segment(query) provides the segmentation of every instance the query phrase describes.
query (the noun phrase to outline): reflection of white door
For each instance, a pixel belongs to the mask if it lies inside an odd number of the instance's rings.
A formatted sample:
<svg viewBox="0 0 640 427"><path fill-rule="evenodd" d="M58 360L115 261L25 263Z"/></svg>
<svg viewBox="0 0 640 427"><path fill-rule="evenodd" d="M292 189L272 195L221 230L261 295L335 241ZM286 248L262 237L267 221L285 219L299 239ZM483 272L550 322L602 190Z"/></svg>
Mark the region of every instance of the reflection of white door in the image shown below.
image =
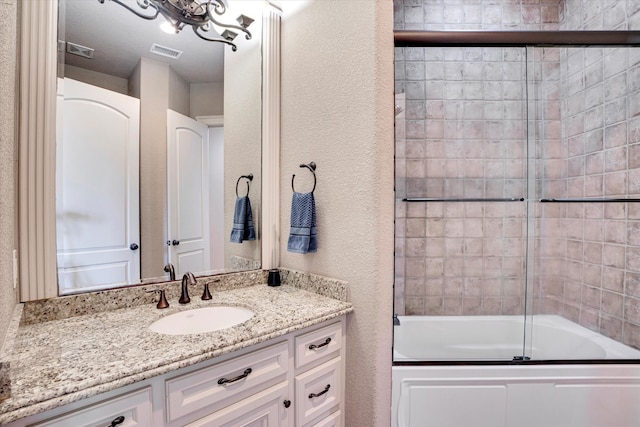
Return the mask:
<svg viewBox="0 0 640 427"><path fill-rule="evenodd" d="M140 281L139 229L139 100L117 93L65 78L61 95L59 89L58 102L61 113L57 124L62 129L62 137L58 139L57 155L56 188L58 272L60 294L64 294L134 283Z"/></svg>
<svg viewBox="0 0 640 427"><path fill-rule="evenodd" d="M207 126L192 119L171 110L167 110L167 130L168 190L168 262L173 264L177 275L181 275L188 271L201 272L210 270L209 215L209 160Z"/></svg>

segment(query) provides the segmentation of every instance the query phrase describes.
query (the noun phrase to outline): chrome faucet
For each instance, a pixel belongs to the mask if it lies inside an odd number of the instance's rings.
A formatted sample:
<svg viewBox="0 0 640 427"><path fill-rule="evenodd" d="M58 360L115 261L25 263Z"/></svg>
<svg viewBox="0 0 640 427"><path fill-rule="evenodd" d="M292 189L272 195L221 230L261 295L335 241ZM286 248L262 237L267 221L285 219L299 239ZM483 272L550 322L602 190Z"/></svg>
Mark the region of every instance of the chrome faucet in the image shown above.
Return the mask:
<svg viewBox="0 0 640 427"><path fill-rule="evenodd" d="M164 271L169 273L170 279L171 281L175 281L175 271L174 266L170 263L164 266Z"/></svg>
<svg viewBox="0 0 640 427"><path fill-rule="evenodd" d="M188 294L188 284L194 285L197 283L195 277L192 272L188 272L183 275L181 286L181 295L179 301L180 304L186 304L190 302L190 298Z"/></svg>

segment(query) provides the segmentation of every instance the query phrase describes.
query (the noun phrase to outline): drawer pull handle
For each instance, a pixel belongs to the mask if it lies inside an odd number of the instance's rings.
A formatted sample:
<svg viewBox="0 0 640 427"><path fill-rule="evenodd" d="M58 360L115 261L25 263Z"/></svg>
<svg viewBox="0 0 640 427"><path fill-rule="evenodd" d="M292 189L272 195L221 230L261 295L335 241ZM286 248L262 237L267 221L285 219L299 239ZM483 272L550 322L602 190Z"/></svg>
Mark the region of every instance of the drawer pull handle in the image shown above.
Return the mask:
<svg viewBox="0 0 640 427"><path fill-rule="evenodd" d="M124 416L118 416L112 421L108 427L114 427L124 422L125 418Z"/></svg>
<svg viewBox="0 0 640 427"><path fill-rule="evenodd" d="M285 408L289 408L291 405L291 401L289 400L284 400L283 404Z"/></svg>
<svg viewBox="0 0 640 427"><path fill-rule="evenodd" d="M221 385L235 382L247 377L252 371L252 369L251 368L247 368L242 374L236 377L229 379L225 378L221 378L218 380L218 384Z"/></svg>
<svg viewBox="0 0 640 427"><path fill-rule="evenodd" d="M330 384L327 384L326 386L321 392L317 393L310 393L308 397L310 399L321 396L325 394L329 391L330 387Z"/></svg>
<svg viewBox="0 0 640 427"><path fill-rule="evenodd" d="M309 345L309 350L313 350L321 348L328 345L331 341L331 339L329 336L323 343L319 344L318 345L314 344Z"/></svg>

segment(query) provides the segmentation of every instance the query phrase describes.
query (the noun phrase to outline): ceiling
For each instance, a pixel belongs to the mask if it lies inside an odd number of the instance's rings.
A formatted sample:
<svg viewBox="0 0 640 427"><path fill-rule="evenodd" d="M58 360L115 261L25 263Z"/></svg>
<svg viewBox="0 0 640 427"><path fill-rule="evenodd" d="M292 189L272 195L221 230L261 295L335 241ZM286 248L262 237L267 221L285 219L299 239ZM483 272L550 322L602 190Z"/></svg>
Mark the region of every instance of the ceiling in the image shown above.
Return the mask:
<svg viewBox="0 0 640 427"><path fill-rule="evenodd" d="M203 83L222 82L224 77L224 44L205 41L197 37L189 27L185 27L179 34L167 34L161 31L159 26L164 20L160 14L156 20L146 20L138 17L117 3L107 0L102 4L97 0L59 0L60 18L60 32L58 39L94 49L94 59L89 59L67 53L65 57L65 63L127 79L138 63L141 56L169 64L183 78L190 83ZM149 53L153 43L185 52L176 60ZM123 0L123 2L144 13L148 13L137 6L136 0ZM232 21L235 17L226 17L226 21Z"/></svg>

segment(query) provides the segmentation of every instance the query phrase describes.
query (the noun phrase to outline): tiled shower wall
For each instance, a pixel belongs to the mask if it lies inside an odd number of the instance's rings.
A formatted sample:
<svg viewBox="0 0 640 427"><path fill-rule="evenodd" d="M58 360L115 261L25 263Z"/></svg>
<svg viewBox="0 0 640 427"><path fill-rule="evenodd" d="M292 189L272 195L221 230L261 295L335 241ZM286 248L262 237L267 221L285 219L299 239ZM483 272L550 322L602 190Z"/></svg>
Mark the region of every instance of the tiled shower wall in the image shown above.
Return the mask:
<svg viewBox="0 0 640 427"><path fill-rule="evenodd" d="M521 202L460 202L406 203L401 200L406 197L479 198L518 198L526 196L526 59L522 48L396 48L396 90L397 96L396 137L396 312L402 314L461 315L523 313L526 272L526 205ZM558 30L560 8L557 2L529 0L524 4L512 1L480 1L404 0L395 2L396 30L514 30Z"/></svg>
<svg viewBox="0 0 640 427"><path fill-rule="evenodd" d="M546 187L547 197L640 197L640 48L559 48L561 68L561 108L563 145L567 149L561 177ZM557 224L545 226L551 232L553 228L563 240L558 240L557 250L565 265L555 264L556 271L550 273L542 259L537 268L542 278L538 296L545 298L540 311L558 314L627 344L640 349L640 203L588 203L549 207L554 210ZM640 1L598 0L565 0L560 28L564 30L623 30L640 28ZM556 274L558 268L564 273L547 282L548 273Z"/></svg>
<svg viewBox="0 0 640 427"><path fill-rule="evenodd" d="M399 182L397 196L413 198L521 198L525 196L526 176L526 143L525 125L526 109L523 49L441 48L406 48L404 52L404 87L404 137L404 156L398 152L398 176L404 174L404 186ZM398 211L406 220L399 222L397 256L404 255L405 311L409 314L419 313L452 315L493 314L517 314L523 312L523 294L525 274L525 203L455 202L399 202Z"/></svg>
<svg viewBox="0 0 640 427"><path fill-rule="evenodd" d="M526 65L520 49L481 49L397 48L396 53L396 137L397 199L396 234L396 312L400 314L523 314L524 298L526 228L524 203L405 203L403 197L516 197L526 183L524 160L526 156L525 133L517 124L525 122L524 80L516 77ZM534 197L640 197L640 49L551 49L534 49L535 65L529 65L528 74L539 83L528 88L530 98L536 99L534 124L529 135L545 142L535 147L537 183ZM533 277L534 312L559 314L640 349L640 204L588 204L536 204L535 262L528 268ZM640 0L518 0L490 1L396 0L396 29L455 30L635 29L640 28Z"/></svg>

